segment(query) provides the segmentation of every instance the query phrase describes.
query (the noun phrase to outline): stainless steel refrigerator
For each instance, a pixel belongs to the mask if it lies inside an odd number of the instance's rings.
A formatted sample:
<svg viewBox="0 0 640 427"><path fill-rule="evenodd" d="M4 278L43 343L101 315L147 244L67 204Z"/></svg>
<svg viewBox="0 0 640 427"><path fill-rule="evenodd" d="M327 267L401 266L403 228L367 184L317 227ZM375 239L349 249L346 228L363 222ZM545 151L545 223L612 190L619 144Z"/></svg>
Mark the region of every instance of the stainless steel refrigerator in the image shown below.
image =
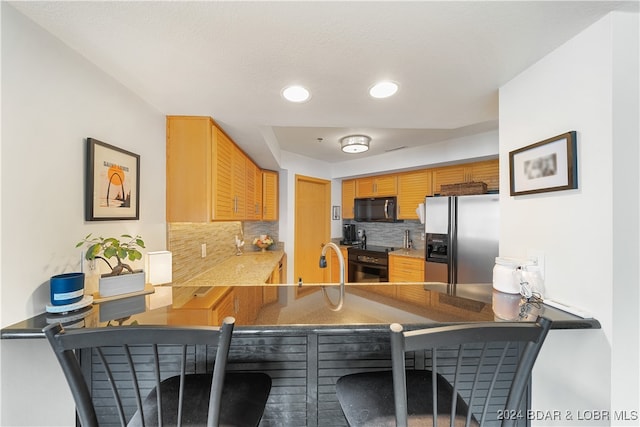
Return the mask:
<svg viewBox="0 0 640 427"><path fill-rule="evenodd" d="M443 196L427 197L425 201L425 231L426 235L425 256L425 281L431 283L442 283L451 285L464 284L492 283L492 272L498 252L499 234L499 194L483 194L464 196Z"/></svg>

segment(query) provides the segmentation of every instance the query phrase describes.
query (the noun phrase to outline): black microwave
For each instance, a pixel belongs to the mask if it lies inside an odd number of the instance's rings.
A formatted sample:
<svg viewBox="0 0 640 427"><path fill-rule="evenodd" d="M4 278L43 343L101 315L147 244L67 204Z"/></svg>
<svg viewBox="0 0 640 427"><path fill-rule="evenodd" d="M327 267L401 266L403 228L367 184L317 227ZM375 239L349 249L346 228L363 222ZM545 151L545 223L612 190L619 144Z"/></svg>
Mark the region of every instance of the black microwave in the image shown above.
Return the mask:
<svg viewBox="0 0 640 427"><path fill-rule="evenodd" d="M355 220L361 222L398 222L397 217L397 197L381 197L379 198L358 198L354 199L354 206Z"/></svg>

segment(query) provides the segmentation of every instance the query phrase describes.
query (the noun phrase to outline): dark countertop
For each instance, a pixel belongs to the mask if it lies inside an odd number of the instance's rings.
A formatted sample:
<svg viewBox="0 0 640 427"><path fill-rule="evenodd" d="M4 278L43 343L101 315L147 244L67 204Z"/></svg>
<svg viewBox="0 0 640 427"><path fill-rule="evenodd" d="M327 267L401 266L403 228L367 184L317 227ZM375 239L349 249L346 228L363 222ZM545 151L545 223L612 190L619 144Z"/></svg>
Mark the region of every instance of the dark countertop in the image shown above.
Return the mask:
<svg viewBox="0 0 640 427"><path fill-rule="evenodd" d="M491 285L458 285L456 289L451 289L445 285L395 283L391 284L347 284L344 308L338 312L330 311L320 292L313 292L301 298L293 298L292 292L296 285L278 285L280 298L278 302L263 306L256 320L251 325L239 325L235 328L241 333L269 330L298 331L323 329L346 330L379 330L394 322L409 325L413 328L463 322L494 321L533 321L539 315L552 319L552 329L596 329L601 327L597 319L584 319L540 303L532 303L522 300L519 295L506 294L493 290ZM184 324L184 314L171 306L171 299L158 301L161 291L151 295L141 295L89 306L77 312L64 315L43 313L1 329L1 339L43 338L42 328L51 322L62 322L65 327L103 327L113 325L138 323L143 324L177 325ZM330 297L336 302L338 293L334 286L327 286Z"/></svg>

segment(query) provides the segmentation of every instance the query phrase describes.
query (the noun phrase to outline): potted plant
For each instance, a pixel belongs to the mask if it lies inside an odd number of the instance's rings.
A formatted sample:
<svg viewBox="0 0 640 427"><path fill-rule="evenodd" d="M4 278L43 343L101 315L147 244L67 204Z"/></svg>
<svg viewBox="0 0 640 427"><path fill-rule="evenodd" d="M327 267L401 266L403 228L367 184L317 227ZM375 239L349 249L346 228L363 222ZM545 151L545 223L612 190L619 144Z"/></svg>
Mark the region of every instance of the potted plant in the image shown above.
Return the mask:
<svg viewBox="0 0 640 427"><path fill-rule="evenodd" d="M99 259L106 263L112 272L101 275L99 282L99 293L101 297L111 296L135 292L143 291L145 286L145 276L143 270L133 270L131 266L122 261L134 261L142 259L142 253L140 249L146 248L140 235L133 236L126 234L121 235L120 238L112 237L92 237L91 232L75 246L87 245L85 259L94 262ZM115 257L116 261L114 266L108 260Z"/></svg>

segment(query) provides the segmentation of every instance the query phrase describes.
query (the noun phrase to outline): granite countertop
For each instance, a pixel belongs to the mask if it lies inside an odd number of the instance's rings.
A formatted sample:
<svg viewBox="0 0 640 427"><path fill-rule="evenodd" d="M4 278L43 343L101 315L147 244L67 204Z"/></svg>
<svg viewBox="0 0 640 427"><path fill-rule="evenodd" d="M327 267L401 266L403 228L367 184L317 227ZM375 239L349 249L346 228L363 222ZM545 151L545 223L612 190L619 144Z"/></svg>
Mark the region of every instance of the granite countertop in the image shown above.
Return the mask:
<svg viewBox="0 0 640 427"><path fill-rule="evenodd" d="M93 304L75 312L63 314L43 313L2 329L1 339L43 338L42 328L51 322L61 322L66 327L102 327L118 324L139 324L184 325L184 315L178 315L185 304L207 307L214 301L222 298L238 286L278 287L277 301L262 305L256 319L251 323L238 328L248 331L269 329L300 330L329 328L344 330L374 330L394 322L415 326L465 322L492 321L534 321L538 315L551 318L554 329L576 329L601 328L597 319L584 319L540 303L524 301L519 295L512 295L494 291L491 284L476 284L452 286L423 283L346 283L344 307L338 313L330 310L318 283L302 285L309 290L301 294L299 284L265 284L285 253L281 249L262 252L249 252L229 258L207 271L183 283L156 287L154 294L126 297L112 301ZM422 251L411 249L398 249L392 255L422 258ZM330 298L335 302L338 294L338 284L324 284Z"/></svg>
<svg viewBox="0 0 640 427"><path fill-rule="evenodd" d="M425 256L425 251L423 250L411 249L400 248L402 249L397 249L393 251L389 252L389 255L400 256L402 256L414 258L419 258L424 260Z"/></svg>
<svg viewBox="0 0 640 427"><path fill-rule="evenodd" d="M493 290L491 284L463 285L457 289L442 285L395 283L371 284L351 283L346 285L345 305L338 313L329 309L318 287L311 293L302 297L292 297L297 284L279 285L279 301L264 305L254 323L237 327L238 331L246 332L268 330L297 331L327 329L338 330L378 330L396 322L415 327L466 322L534 321L539 315L553 320L552 329L597 329L601 327L597 319L584 319L540 303L524 301L519 295L506 294ZM184 318L177 315L179 310L169 301L163 305L153 301L161 292L157 289L155 294L125 298L107 303L94 304L82 310L67 315L41 314L2 329L1 339L43 338L42 328L51 322L62 322L65 327L104 327L116 324L140 324L181 325ZM401 298L402 290L420 296L418 300L408 301ZM223 294L231 286L217 286L209 296L217 298L214 294ZM337 297L337 285L326 285L330 296L335 301ZM386 296L379 291L390 287L397 288L396 296ZM171 292L178 288L160 287Z"/></svg>
<svg viewBox="0 0 640 427"><path fill-rule="evenodd" d="M188 280L174 285L174 287L232 286L251 285L261 284L265 283L284 254L284 250L269 250L265 251L248 251L239 256L233 256L228 258L219 264L203 273Z"/></svg>

